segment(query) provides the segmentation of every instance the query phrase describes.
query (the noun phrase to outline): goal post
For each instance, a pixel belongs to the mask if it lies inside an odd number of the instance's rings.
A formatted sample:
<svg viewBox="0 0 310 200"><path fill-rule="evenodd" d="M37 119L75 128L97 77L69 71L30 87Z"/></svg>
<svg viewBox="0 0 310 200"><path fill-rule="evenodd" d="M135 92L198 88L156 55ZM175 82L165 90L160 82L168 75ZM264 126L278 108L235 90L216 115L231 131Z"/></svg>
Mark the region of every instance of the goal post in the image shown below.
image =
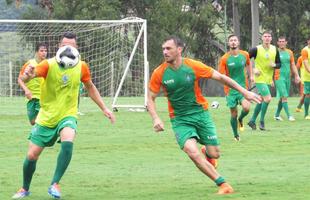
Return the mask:
<svg viewBox="0 0 310 200"><path fill-rule="evenodd" d="M40 42L44 42L48 44L48 58L54 57L56 53L60 39L63 33L67 31L71 31L77 34L77 38L78 47L82 60L85 60L89 65L92 76L92 80L98 89L101 96L105 98L106 102L115 110L119 108L140 108L145 109L147 100L148 64L147 59L147 20L138 18L127 18L120 20L32 20L0 20L0 105L8 107L15 101L23 102L24 98L24 94L17 83L18 74L23 64L28 60L34 58L36 44Z"/></svg>

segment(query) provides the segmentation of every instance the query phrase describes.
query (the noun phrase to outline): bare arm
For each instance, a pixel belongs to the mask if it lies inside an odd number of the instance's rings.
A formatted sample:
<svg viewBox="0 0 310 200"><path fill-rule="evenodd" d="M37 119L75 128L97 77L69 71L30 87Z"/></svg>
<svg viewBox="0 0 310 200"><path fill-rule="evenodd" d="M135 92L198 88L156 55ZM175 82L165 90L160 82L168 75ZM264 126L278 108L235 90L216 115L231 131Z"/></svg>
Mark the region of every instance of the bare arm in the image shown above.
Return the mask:
<svg viewBox="0 0 310 200"><path fill-rule="evenodd" d="M251 85L253 82L254 84L254 79L253 75L252 66L251 61L249 65L246 65L247 70L249 77Z"/></svg>
<svg viewBox="0 0 310 200"><path fill-rule="evenodd" d="M235 89L241 93L245 98L251 102L253 101L257 103L261 103L261 97L258 95L254 93L247 90L238 84L238 83L227 76L223 75L216 71L214 71L212 75L212 79L216 80L224 84L225 84L231 88Z"/></svg>
<svg viewBox="0 0 310 200"><path fill-rule="evenodd" d="M32 98L32 93L28 88L24 82L21 78L21 76L19 76L18 79L18 83L23 90L27 99L31 100Z"/></svg>
<svg viewBox="0 0 310 200"><path fill-rule="evenodd" d="M292 61L290 66L292 73L293 71L294 76L294 80L297 85L300 81L300 79L297 68L294 62L293 63Z"/></svg>
<svg viewBox="0 0 310 200"><path fill-rule="evenodd" d="M303 63L305 68L308 73L310 73L310 62L309 64L308 60L303 60Z"/></svg>
<svg viewBox="0 0 310 200"><path fill-rule="evenodd" d="M149 90L148 94L148 98L147 105L148 111L153 120L153 127L156 132L163 131L164 129L164 125L160 118L159 117L156 111L155 99L157 95L158 94L156 94Z"/></svg>
<svg viewBox="0 0 310 200"><path fill-rule="evenodd" d="M115 121L115 117L114 115L105 105L96 87L91 80L90 81L84 82L85 89L86 89L88 93L91 98L98 106L102 111L106 117L110 119L111 123L114 123Z"/></svg>

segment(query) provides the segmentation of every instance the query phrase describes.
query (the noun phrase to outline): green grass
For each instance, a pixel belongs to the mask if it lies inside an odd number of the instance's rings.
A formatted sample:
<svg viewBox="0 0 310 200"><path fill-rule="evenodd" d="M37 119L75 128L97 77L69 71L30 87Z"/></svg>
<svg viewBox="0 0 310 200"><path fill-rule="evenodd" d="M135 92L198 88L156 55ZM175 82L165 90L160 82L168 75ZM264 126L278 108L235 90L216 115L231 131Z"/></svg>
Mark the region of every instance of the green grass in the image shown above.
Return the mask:
<svg viewBox="0 0 310 200"><path fill-rule="evenodd" d="M178 147L175 141L168 117L166 100L162 98L157 99L159 113L165 124L165 132L158 134L153 132L151 119L146 112L129 112L123 109L116 113L117 121L113 126L100 112L96 111L94 104L85 99L82 102L81 109L86 115L80 117L78 124L78 134L75 141L73 158L69 167L61 182L63 200L108 199L106 200L123 199L157 200L188 199L194 200L207 199L262 200L273 200L310 199L309 187L310 189L310 158L309 121L303 120L303 113L295 113L293 110L299 98L289 98L289 106L296 119L296 122L277 122L273 120L276 103L276 99L273 100L268 109L266 121L267 132L252 131L247 127L246 131L241 135L242 141L237 144L233 139L230 128L229 121L230 116L224 98L216 98L221 103L219 109L210 111L217 126L217 131L221 141L221 149L222 155L218 171L232 184L236 191L234 195L220 196L216 195L217 187L195 167L191 161ZM10 106L6 106L2 103L0 121L0 199L7 200L21 186L22 178L22 165L27 149L27 136L30 130L25 114L23 101L9 102ZM59 148L57 143L54 147L46 149L40 157L31 187L32 196L26 199L39 200L49 199L47 192L54 170ZM10 111L14 104L14 112ZM208 98L210 102L215 98ZM282 117L286 119L283 112Z"/></svg>

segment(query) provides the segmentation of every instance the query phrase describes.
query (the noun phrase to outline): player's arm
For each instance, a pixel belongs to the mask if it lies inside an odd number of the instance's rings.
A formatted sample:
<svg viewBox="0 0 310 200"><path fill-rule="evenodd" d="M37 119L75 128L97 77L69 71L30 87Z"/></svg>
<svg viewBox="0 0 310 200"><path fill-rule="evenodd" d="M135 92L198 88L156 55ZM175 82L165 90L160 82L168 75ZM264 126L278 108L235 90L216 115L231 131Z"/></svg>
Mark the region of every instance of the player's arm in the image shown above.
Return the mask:
<svg viewBox="0 0 310 200"><path fill-rule="evenodd" d="M231 88L235 89L241 93L245 98L251 102L253 101L257 103L261 103L261 97L258 95L254 93L247 90L241 86L235 81L227 76L221 74L215 70L214 71L211 77L211 78L220 82L223 84L225 84Z"/></svg>
<svg viewBox="0 0 310 200"><path fill-rule="evenodd" d="M43 61L39 63L39 64L35 66L30 64L31 65L26 66L24 73L20 76L21 80L26 83L27 82L32 79L36 77L41 77L46 78L48 72L49 66L49 64L47 60L43 60Z"/></svg>
<svg viewBox="0 0 310 200"><path fill-rule="evenodd" d="M91 79L91 77L89 69L86 63L83 62L82 64L82 68L81 81L82 81L87 92L90 97L98 106L102 111L106 117L110 119L111 123L114 123L116 119L115 118L114 114L110 111L104 103L97 88L96 87L93 83Z"/></svg>
<svg viewBox="0 0 310 200"><path fill-rule="evenodd" d="M21 77L24 73L26 66L28 66L28 61L22 68L19 75L18 79L18 83L23 90L27 99L31 100L32 98L32 93L28 88L25 83L21 78Z"/></svg>
<svg viewBox="0 0 310 200"><path fill-rule="evenodd" d="M294 76L294 80L297 85L300 81L300 79L297 68L295 64L294 56L292 51L288 52L290 53L290 67L292 72Z"/></svg>
<svg viewBox="0 0 310 200"><path fill-rule="evenodd" d="M305 68L308 73L310 73L310 63L308 61L308 55L309 57L310 55L309 56L307 51L308 50L303 49L301 53L302 57L302 63L303 63Z"/></svg>
<svg viewBox="0 0 310 200"><path fill-rule="evenodd" d="M273 66L271 66L277 69L279 69L281 66L280 54L278 49L277 48L276 53L275 62Z"/></svg>
<svg viewBox="0 0 310 200"><path fill-rule="evenodd" d="M157 93L155 93L150 90L149 89L147 103L147 108L149 113L153 120L153 127L156 132L163 131L164 131L164 125L157 113L156 108L155 100L157 96Z"/></svg>
<svg viewBox="0 0 310 200"><path fill-rule="evenodd" d="M246 67L247 71L250 81L250 83L253 83L254 81L253 71L252 68L252 64L250 60L249 54L247 52L246 55Z"/></svg>

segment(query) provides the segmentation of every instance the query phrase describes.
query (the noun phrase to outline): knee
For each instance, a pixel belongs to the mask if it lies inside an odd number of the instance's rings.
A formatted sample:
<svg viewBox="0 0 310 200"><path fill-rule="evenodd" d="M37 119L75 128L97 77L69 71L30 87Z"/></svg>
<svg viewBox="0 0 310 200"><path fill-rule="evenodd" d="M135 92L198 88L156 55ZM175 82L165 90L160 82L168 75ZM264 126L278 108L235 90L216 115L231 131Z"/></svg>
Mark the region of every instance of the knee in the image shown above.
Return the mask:
<svg viewBox="0 0 310 200"><path fill-rule="evenodd" d="M31 120L30 123L32 126L35 125L35 120Z"/></svg>
<svg viewBox="0 0 310 200"><path fill-rule="evenodd" d="M220 158L220 152L211 152L207 154L212 158L216 159Z"/></svg>
<svg viewBox="0 0 310 200"><path fill-rule="evenodd" d="M27 155L28 160L38 160L39 156L39 154L37 154L34 152L28 152Z"/></svg>

